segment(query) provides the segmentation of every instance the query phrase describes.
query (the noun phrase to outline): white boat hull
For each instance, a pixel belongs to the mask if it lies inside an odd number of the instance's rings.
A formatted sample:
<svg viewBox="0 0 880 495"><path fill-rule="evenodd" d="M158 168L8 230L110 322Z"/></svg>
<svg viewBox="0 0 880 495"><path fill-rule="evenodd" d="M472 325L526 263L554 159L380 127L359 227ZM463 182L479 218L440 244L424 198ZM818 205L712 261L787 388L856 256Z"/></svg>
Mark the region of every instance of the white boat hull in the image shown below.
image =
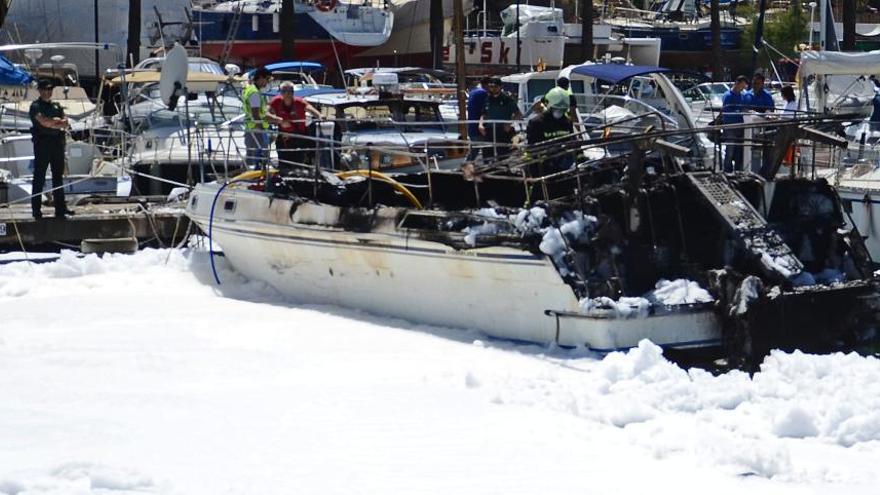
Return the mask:
<svg viewBox="0 0 880 495"><path fill-rule="evenodd" d="M874 190L840 186L837 191L841 199L851 205L849 217L864 239L867 250L876 264L880 258L880 190Z"/></svg>
<svg viewBox="0 0 880 495"><path fill-rule="evenodd" d="M199 184L194 191L186 212L220 246L232 266L250 278L265 281L286 295L305 303L335 304L427 324L478 329L491 337L565 346L585 346L596 351L607 352L636 346L645 337L662 346L679 347L718 345L721 332L711 308L676 311L640 318L616 318L578 314L579 300L562 279L550 259L518 248L498 247L458 250L441 243L423 240L395 227L401 208L380 208L377 223L393 227L360 233L342 229L341 208L307 203L295 207L291 201L271 198L263 193L239 189L225 189L214 202L220 186L216 184ZM549 310L569 314L559 318L545 313Z"/></svg>

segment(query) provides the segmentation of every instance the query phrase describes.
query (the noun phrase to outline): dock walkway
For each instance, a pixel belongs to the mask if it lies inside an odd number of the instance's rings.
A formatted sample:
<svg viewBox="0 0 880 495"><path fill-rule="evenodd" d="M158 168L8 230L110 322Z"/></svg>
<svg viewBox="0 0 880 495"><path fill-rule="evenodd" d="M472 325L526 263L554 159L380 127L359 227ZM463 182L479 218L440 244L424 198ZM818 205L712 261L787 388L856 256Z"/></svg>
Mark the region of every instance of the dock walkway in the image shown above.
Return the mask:
<svg viewBox="0 0 880 495"><path fill-rule="evenodd" d="M56 251L64 248L79 249L85 252L104 251L132 251L143 245L170 246L182 242L190 228L189 220L184 214L185 202L166 202L165 197L129 197L125 198L85 198L72 206L76 215L63 219L54 219L52 207L44 206L44 217L39 220L34 219L29 205L23 204L3 205L0 209L0 252L25 250L44 251Z"/></svg>

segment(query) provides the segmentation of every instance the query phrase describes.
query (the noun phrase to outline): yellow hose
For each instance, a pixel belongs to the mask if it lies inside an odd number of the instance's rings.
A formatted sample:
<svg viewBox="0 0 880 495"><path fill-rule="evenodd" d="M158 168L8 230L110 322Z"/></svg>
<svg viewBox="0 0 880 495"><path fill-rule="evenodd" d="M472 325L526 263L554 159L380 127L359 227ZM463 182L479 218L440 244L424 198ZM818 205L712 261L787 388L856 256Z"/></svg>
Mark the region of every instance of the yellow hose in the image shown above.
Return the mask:
<svg viewBox="0 0 880 495"><path fill-rule="evenodd" d="M362 170L353 170L336 173L337 177L344 179L353 176L369 176L371 172L373 178L389 184L397 191L405 197L418 209L423 209L423 206L416 196L407 188L392 178L386 175L376 171ZM253 170L244 172L233 178L231 182L253 180L261 178L264 174L262 170ZM270 173L277 173L278 170L270 169Z"/></svg>
<svg viewBox="0 0 880 495"><path fill-rule="evenodd" d="M344 179L353 176L367 176L372 175L373 178L389 184L397 191L404 195L416 208L423 209L422 205L416 196L407 188L392 178L380 172L361 169L336 173L337 177Z"/></svg>
<svg viewBox="0 0 880 495"><path fill-rule="evenodd" d="M261 170L250 170L242 173L234 177L231 181L243 181L254 180L260 178L264 176L264 172ZM277 173L277 169L269 169L270 174Z"/></svg>

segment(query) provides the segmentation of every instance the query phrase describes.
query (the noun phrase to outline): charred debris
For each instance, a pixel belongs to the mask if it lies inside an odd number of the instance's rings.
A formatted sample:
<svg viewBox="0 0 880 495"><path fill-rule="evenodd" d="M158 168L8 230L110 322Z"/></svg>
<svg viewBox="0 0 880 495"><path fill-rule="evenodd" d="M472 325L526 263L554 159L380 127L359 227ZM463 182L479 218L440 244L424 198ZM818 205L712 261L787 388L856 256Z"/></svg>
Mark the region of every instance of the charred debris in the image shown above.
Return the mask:
<svg viewBox="0 0 880 495"><path fill-rule="evenodd" d="M880 290L873 263L856 228L847 218L835 189L823 179L776 177L785 149L794 139L807 137L837 145L836 138L815 131L809 125L780 125L775 139L763 143L769 148L761 173L719 173L704 158L694 132L646 130L637 136L591 138L585 133L527 148L472 174L438 170L387 177L367 172L356 180L340 180L334 172L315 170L272 179L275 196L294 200L294 207L310 200L341 207L344 228L365 233L377 228L378 208L397 208L395 229L409 236L441 243L456 249L505 245L550 256L564 280L581 300L640 296L651 290L659 280L687 279L710 291L713 307L722 328L723 352L733 366L755 367L772 348L822 353L857 348L877 339ZM598 159L584 161L584 148L622 149ZM553 173L553 164L561 160L577 161L577 166Z"/></svg>

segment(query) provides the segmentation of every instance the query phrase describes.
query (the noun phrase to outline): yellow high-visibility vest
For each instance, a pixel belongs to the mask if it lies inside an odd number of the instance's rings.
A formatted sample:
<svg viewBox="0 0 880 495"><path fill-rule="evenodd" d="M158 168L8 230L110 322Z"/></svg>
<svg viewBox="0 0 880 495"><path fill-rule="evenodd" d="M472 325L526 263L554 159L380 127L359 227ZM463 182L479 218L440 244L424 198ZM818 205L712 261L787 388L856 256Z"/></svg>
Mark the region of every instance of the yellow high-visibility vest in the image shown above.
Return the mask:
<svg viewBox="0 0 880 495"><path fill-rule="evenodd" d="M268 129L268 122L266 121L267 107L266 97L262 94L257 86L253 84L247 84L242 93L242 99L245 118L246 129ZM259 116L259 122L253 118L252 109L250 102L251 97L255 94L259 94L260 99Z"/></svg>

